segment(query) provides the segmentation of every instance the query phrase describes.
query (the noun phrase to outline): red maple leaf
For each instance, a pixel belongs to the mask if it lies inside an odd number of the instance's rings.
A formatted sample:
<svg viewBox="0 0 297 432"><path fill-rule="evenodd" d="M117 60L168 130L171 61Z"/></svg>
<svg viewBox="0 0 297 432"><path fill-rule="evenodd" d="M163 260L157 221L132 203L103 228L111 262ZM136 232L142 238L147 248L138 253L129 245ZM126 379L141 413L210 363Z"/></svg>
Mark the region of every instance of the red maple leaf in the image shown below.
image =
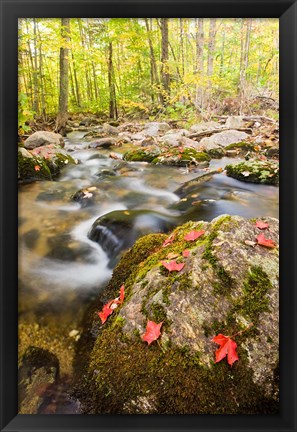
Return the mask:
<svg viewBox="0 0 297 432"><path fill-rule="evenodd" d="M266 246L264 247L272 248L276 247L276 243L272 240L270 239L266 239L264 233L260 233L256 238L257 241L259 245Z"/></svg>
<svg viewBox="0 0 297 432"><path fill-rule="evenodd" d="M180 271L184 267L185 263L177 263L176 261L172 260L172 261L165 262L167 261L161 261L162 265L169 271L171 272L174 271Z"/></svg>
<svg viewBox="0 0 297 432"><path fill-rule="evenodd" d="M219 334L212 339L212 341L221 346L215 351L216 359L215 363L220 362L223 358L227 357L228 364L232 366L234 362L238 360L238 356L236 350L237 346L236 342L232 340L229 336L224 336L223 334Z"/></svg>
<svg viewBox="0 0 297 432"><path fill-rule="evenodd" d="M145 334L141 336L142 340L143 340L149 343L147 344L149 345L154 341L158 339L161 334L160 329L162 325L163 322L162 322L158 324L152 321L148 321Z"/></svg>
<svg viewBox="0 0 297 432"><path fill-rule="evenodd" d="M35 165L34 167L35 171L40 171L40 166L39 165Z"/></svg>
<svg viewBox="0 0 297 432"><path fill-rule="evenodd" d="M256 221L256 227L260 229L264 229L269 228L269 224L260 220L258 221Z"/></svg>
<svg viewBox="0 0 297 432"><path fill-rule="evenodd" d="M122 304L124 300L125 295L124 288L124 283L120 288L120 296L115 299L114 298L114 302L118 304Z"/></svg>
<svg viewBox="0 0 297 432"><path fill-rule="evenodd" d="M187 241L193 241L197 239L205 233L205 231L204 230L198 231L192 230L192 231L185 235L184 239Z"/></svg>
<svg viewBox="0 0 297 432"><path fill-rule="evenodd" d="M101 320L102 324L104 324L108 317L109 316L113 313L114 308L111 308L111 306L114 301L113 299L103 306L102 312L97 312L97 313Z"/></svg>
<svg viewBox="0 0 297 432"><path fill-rule="evenodd" d="M175 237L175 234L174 233L172 234L166 239L162 245L162 247L168 246L167 245L172 243Z"/></svg>
<svg viewBox="0 0 297 432"><path fill-rule="evenodd" d="M189 256L190 255L190 251L187 249L185 249L182 253L183 257L185 257L185 258Z"/></svg>

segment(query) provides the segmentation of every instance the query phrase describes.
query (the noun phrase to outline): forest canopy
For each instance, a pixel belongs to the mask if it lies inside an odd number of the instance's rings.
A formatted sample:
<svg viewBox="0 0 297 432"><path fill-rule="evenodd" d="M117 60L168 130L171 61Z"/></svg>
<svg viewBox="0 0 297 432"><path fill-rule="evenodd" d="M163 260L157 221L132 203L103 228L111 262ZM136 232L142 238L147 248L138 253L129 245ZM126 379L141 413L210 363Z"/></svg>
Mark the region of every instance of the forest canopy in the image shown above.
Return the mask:
<svg viewBox="0 0 297 432"><path fill-rule="evenodd" d="M72 113L81 112L91 112L98 115L106 114L111 118L122 116L170 116L171 118L217 112L224 113L227 98L237 98L240 107L245 106L245 111L262 98L278 99L279 48L278 19L239 18L235 19L179 18L114 18L110 19L94 18L68 18L66 37L61 18L21 18L19 22L19 125L25 124L25 120L40 117L44 119L59 112L61 61L61 49L67 61L67 110Z"/></svg>

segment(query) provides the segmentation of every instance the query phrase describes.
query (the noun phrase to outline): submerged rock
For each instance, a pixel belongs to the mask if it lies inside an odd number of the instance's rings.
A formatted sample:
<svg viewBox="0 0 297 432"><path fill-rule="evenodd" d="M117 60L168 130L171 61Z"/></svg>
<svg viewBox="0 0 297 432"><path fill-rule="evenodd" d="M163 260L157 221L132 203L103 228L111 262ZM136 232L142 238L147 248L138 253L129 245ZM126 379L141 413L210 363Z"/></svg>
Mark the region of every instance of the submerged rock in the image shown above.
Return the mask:
<svg viewBox="0 0 297 432"><path fill-rule="evenodd" d="M174 230L172 240L164 247L165 236L161 234L150 235L142 238L124 255L115 270L112 279L97 304L99 311L108 300L117 297L120 284L125 283L125 300L122 306L118 307L103 326L98 329L98 316L94 313L93 324L97 329L97 338L90 356L90 360L80 388L80 394L88 413L99 413L218 414L274 414L278 412L278 361L279 353L278 338L279 326L278 247L270 249L260 245L249 246L246 241L254 242L260 231L253 220L246 220L240 217L223 215L210 222L189 222ZM220 333L231 336L236 342L239 359L231 367L225 359L215 364L215 351L219 348L211 339ZM149 346L142 340L148 320L158 323L162 322L161 337ZM185 264L180 272L168 272L161 263L171 255L177 256L176 260ZM266 218L270 229L264 234L278 244L278 219ZM195 241L185 241L183 236L193 230L206 232ZM186 249L190 250L188 257L184 259L182 252Z"/></svg>
<svg viewBox="0 0 297 432"><path fill-rule="evenodd" d="M107 254L112 261L117 257L120 252L127 249L133 245L138 238L151 232L168 231L173 225L173 219L169 217L153 211L135 210L120 210L118 211L114 211L98 218L94 223L88 235L90 239L98 243Z"/></svg>

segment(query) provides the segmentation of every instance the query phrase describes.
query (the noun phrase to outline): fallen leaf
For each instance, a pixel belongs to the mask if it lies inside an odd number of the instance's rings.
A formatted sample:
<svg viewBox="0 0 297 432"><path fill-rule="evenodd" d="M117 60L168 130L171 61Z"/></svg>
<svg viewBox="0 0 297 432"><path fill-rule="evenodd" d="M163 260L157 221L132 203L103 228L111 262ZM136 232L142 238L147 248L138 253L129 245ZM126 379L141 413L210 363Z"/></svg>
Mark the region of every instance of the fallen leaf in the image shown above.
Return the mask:
<svg viewBox="0 0 297 432"><path fill-rule="evenodd" d="M185 265L184 263L178 263L175 261L171 261L167 262L165 261L161 261L162 265L169 271L181 271L182 269Z"/></svg>
<svg viewBox="0 0 297 432"><path fill-rule="evenodd" d="M111 306L114 301L115 300L111 300L111 301L104 305L102 311L97 313L101 320L101 323L104 324L109 316L112 314L113 310L110 306Z"/></svg>
<svg viewBox="0 0 297 432"><path fill-rule="evenodd" d="M269 228L269 224L260 220L258 221L256 221L256 227L260 229L264 229Z"/></svg>
<svg viewBox="0 0 297 432"><path fill-rule="evenodd" d="M174 233L172 234L166 239L162 245L163 247L167 246L167 245L172 243L175 237L175 234Z"/></svg>
<svg viewBox="0 0 297 432"><path fill-rule="evenodd" d="M168 259L170 260L178 257L179 255L179 254L171 252L172 253L168 253L167 258Z"/></svg>
<svg viewBox="0 0 297 432"><path fill-rule="evenodd" d="M160 329L163 323L156 324L156 323L152 321L148 321L145 334L141 336L142 340L143 340L147 342L149 346L153 341L154 341L158 339L161 334Z"/></svg>
<svg viewBox="0 0 297 432"><path fill-rule="evenodd" d="M197 239L205 233L205 231L204 230L198 231L193 230L193 231L190 232L186 235L185 235L184 239L187 241L193 241Z"/></svg>
<svg viewBox="0 0 297 432"><path fill-rule="evenodd" d="M120 295L119 300L120 304L122 304L124 300L125 295L124 288L124 283L120 288Z"/></svg>
<svg viewBox="0 0 297 432"><path fill-rule="evenodd" d="M237 346L236 342L231 339L230 337L220 334L211 339L217 344L221 346L215 351L216 359L215 363L220 362L223 358L227 357L228 364L232 366L234 362L238 360L238 356L236 350Z"/></svg>
<svg viewBox="0 0 297 432"><path fill-rule="evenodd" d="M276 247L276 243L272 240L270 239L266 239L263 232L256 237L256 239L258 244L269 248L273 248Z"/></svg>
<svg viewBox="0 0 297 432"><path fill-rule="evenodd" d="M190 254L190 250L186 249L182 252L183 257L185 257L185 258L189 256Z"/></svg>
<svg viewBox="0 0 297 432"><path fill-rule="evenodd" d="M35 165L34 167L35 171L40 171L40 166L39 165Z"/></svg>

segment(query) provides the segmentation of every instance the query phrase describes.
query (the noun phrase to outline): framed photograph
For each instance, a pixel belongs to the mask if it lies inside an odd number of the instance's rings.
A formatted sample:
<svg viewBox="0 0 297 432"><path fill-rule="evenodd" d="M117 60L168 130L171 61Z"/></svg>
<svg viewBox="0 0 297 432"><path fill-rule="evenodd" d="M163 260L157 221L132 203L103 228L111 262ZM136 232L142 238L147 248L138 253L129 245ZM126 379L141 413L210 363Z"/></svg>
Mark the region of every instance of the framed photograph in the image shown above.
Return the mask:
<svg viewBox="0 0 297 432"><path fill-rule="evenodd" d="M2 104L1 153L1 431L221 431L296 431L296 193L296 122L297 6L295 1L149 1L21 1L1 0L1 100Z"/></svg>

